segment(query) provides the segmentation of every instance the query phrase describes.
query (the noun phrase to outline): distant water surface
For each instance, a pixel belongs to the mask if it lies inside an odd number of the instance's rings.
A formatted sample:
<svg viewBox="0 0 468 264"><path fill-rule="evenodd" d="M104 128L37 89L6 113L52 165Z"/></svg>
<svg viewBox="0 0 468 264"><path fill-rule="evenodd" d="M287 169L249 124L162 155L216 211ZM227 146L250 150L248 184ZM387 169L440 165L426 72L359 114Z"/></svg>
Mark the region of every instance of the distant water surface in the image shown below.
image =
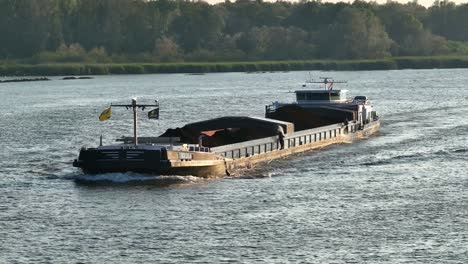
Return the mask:
<svg viewBox="0 0 468 264"><path fill-rule="evenodd" d="M97 76L92 80L62 81L58 76L47 82L0 83L0 263L327 263L467 263L468 252L468 69L448 70L415 70L354 72L223 73L200 75L149 75ZM329 75L349 83L334 87L350 90L351 95L366 95L371 97L382 118L382 129L378 136L351 144L335 146L272 162L238 177L210 180L177 176L148 176L130 173L98 175L95 184L78 184L76 178L90 178L71 166L81 146L96 146L102 133L105 144L113 143L115 138L132 135L131 111L114 108L111 120L100 123L97 118L100 112L111 103L126 103L135 95L143 102L161 101L161 117L160 121L148 121L141 115L141 136L153 136L186 123L226 115L263 116L264 105L276 100L292 101L291 92L310 75L314 77Z"/></svg>

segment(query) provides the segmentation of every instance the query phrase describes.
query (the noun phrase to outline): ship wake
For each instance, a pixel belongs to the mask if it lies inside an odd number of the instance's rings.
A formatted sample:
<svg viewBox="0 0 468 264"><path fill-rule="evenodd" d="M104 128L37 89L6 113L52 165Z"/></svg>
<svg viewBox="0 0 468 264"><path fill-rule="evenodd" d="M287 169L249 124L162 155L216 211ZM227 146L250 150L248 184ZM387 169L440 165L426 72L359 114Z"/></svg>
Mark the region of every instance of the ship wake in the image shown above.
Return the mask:
<svg viewBox="0 0 468 264"><path fill-rule="evenodd" d="M91 175L86 174L82 175L76 175L69 178L80 184L96 185L119 184L130 184L137 185L141 184L158 185L164 186L178 184L188 184L202 181L203 179L198 177L192 176L166 175L149 175L134 173L107 173L103 174Z"/></svg>

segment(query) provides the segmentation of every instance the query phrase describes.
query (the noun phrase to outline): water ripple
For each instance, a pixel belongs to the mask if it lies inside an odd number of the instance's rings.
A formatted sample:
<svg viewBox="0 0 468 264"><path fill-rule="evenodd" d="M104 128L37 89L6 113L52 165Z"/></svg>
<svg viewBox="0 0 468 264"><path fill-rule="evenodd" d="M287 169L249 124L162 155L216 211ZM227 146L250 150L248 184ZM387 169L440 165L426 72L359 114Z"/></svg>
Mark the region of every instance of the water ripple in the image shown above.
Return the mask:
<svg viewBox="0 0 468 264"><path fill-rule="evenodd" d="M149 122L140 115L140 131L142 136L158 135L169 127L180 127L186 123L224 115L262 115L266 104L272 101L292 99L291 86L308 78L309 72L271 73L259 74L225 73L194 76L180 74L160 75L100 76L86 83L54 81L45 83L13 84L0 89L0 197L0 262L11 263L464 263L468 257L468 188L467 163L468 122L466 118L468 73L466 69L425 70L334 72L335 78L350 81L344 86L355 95L364 94L373 99L383 121L380 134L367 140L325 148L274 161L223 179L201 179L190 176L156 176L128 173L86 175L70 165L82 145L95 146L103 134L104 144L114 143L114 139L131 133L131 113L123 109L114 111L112 120L100 123L96 116L110 103L122 103L137 94L142 101L158 99L161 103L161 121ZM322 76L323 72L310 72L314 76Z"/></svg>

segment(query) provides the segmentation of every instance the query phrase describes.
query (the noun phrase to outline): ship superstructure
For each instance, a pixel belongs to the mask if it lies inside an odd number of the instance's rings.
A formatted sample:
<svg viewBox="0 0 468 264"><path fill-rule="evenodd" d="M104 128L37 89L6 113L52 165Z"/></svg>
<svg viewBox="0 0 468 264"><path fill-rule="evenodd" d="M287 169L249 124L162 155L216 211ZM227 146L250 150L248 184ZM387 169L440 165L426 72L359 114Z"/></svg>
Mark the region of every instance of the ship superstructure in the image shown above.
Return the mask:
<svg viewBox="0 0 468 264"><path fill-rule="evenodd" d="M271 104L266 106L265 117L294 123L297 130L303 130L341 122L345 122L356 121L362 126L379 119L370 100L365 96L356 96L352 99L347 97L348 91L346 90L334 89L334 83L345 83L341 81L335 81L330 78L322 78L322 81L309 81L302 85L301 89L294 91L296 100L292 103L284 103L276 101ZM315 84L325 84L325 89L310 87Z"/></svg>

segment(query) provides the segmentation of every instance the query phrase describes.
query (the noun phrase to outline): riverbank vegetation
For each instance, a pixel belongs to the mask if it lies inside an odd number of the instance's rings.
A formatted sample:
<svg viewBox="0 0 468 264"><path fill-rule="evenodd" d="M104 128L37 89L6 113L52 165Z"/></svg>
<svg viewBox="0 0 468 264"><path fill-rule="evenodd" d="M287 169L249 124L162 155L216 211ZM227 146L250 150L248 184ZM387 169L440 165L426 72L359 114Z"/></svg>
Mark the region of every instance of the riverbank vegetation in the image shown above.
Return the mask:
<svg viewBox="0 0 468 264"><path fill-rule="evenodd" d="M467 67L468 45L468 4L457 5L448 1L436 1L429 9L414 2L403 4L389 2L382 5L360 1L349 3L323 3L319 1L283 2L270 2L242 0L211 5L201 1L163 0L151 1L139 0L0 0L0 33L2 40L0 47L0 74L43 75L99 74L175 72L254 71L289 70L340 70Z"/></svg>
<svg viewBox="0 0 468 264"><path fill-rule="evenodd" d="M401 57L385 59L365 60L322 60L296 61L269 61L247 62L188 62L166 63L68 63L42 64L31 65L17 64L12 64L0 65L0 76L42 76L87 75L126 74L169 73L198 73L221 72L256 72L279 71L310 70L383 70L406 69L410 68L417 69L448 68L468 68L468 56L464 57Z"/></svg>

